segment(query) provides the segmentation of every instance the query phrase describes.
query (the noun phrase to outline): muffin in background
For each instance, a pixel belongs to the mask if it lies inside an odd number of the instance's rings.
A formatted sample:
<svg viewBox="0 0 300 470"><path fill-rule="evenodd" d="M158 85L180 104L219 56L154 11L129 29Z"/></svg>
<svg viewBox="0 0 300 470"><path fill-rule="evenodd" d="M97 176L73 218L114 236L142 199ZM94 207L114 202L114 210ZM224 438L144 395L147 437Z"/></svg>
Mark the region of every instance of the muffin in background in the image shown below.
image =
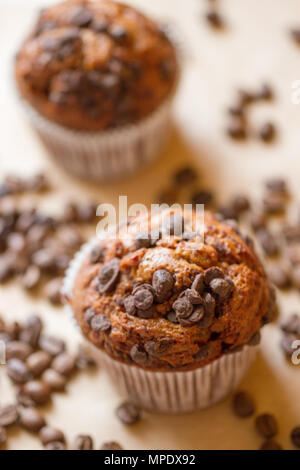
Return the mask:
<svg viewBox="0 0 300 470"><path fill-rule="evenodd" d="M161 213L138 217L129 222L129 236L124 236L125 227L120 228L115 239L105 236L90 241L77 255L68 270L64 285L64 292L67 304L86 339L96 347L97 354L119 388L127 394L131 400L146 409L170 413L186 412L207 407L220 400L238 385L255 356L262 326L272 320L275 312L274 296L263 268L249 240L224 222L217 221L211 213L205 212L205 229L203 242L195 230L195 212L179 212L169 209ZM184 233L174 235L174 222L184 225Z"/></svg>
<svg viewBox="0 0 300 470"><path fill-rule="evenodd" d="M131 7L109 0L68 0L42 11L35 27L18 52L15 65L15 75L18 89L31 121L60 164L69 171L79 176L97 180L119 177L136 169L157 155L167 137L171 102L175 91L179 73L175 48L159 25Z"/></svg>

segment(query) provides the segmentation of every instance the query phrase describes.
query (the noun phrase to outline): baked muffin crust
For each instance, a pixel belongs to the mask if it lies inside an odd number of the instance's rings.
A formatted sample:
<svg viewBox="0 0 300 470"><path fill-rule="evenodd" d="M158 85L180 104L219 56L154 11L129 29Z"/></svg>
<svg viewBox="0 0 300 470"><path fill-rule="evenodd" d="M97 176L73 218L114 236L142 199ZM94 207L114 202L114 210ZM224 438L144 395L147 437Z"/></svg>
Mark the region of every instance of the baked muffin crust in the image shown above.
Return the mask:
<svg viewBox="0 0 300 470"><path fill-rule="evenodd" d="M223 354L236 351L245 345L255 345L259 340L259 331L262 325L271 320L275 310L274 296L263 268L253 249L252 243L229 225L217 221L211 213L205 212L205 229L203 243L195 231L195 213L184 213L186 231L181 237L163 233L164 221L180 217L176 211L169 209L160 214L141 216L129 222L130 235L124 238L124 227L119 229L118 238L98 240L77 274L69 302L84 335L95 345L117 360L152 370L162 371L175 370L188 370L203 366L218 358ZM150 227L160 227L160 238L141 239L141 233L148 231Z"/></svg>
<svg viewBox="0 0 300 470"><path fill-rule="evenodd" d="M33 32L26 39L17 55L15 70L16 81L22 96L42 115L51 121L72 129L94 131L117 127L137 122L157 109L170 95L174 88L177 76L176 54L173 46L157 24L129 6L108 0L69 0L42 11Z"/></svg>

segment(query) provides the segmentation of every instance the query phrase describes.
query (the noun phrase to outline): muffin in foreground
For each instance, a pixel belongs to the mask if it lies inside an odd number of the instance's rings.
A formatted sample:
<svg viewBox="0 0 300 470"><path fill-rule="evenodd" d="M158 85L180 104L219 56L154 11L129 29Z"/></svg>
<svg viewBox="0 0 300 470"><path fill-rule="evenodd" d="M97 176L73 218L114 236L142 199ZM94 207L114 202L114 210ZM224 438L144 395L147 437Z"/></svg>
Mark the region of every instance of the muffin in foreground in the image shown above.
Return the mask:
<svg viewBox="0 0 300 470"><path fill-rule="evenodd" d="M224 397L238 384L254 358L260 335L260 328L272 319L275 311L274 296L262 266L253 249L251 242L228 224L217 221L211 213L205 212L204 234L202 238L194 229L198 218L193 211L180 212L169 209L162 212L140 216L128 222L126 237L125 226L119 228L115 240L108 236L90 241L76 257L70 267L65 280L64 293L70 308L85 337L97 348L109 372L122 390L126 392L132 400L144 408L165 412L184 412L207 407ZM183 235L174 234L174 226L184 227Z"/></svg>
<svg viewBox="0 0 300 470"><path fill-rule="evenodd" d="M43 139L48 144L59 163L72 173L95 180L99 179L117 177L134 170L156 155L168 134L170 107L178 76L178 67L174 47L159 25L129 6L108 0L68 0L42 11L33 31L21 46L16 58L15 71L17 86L30 118Z"/></svg>

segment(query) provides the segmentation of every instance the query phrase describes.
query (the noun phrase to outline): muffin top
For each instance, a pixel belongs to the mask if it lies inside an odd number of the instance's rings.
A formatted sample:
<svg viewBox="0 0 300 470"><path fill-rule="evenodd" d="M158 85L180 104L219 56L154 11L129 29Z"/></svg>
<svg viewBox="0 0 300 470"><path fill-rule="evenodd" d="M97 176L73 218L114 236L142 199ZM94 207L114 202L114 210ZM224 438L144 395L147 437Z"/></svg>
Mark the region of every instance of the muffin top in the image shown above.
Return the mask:
<svg viewBox="0 0 300 470"><path fill-rule="evenodd" d="M129 6L108 0L69 0L42 11L33 31L23 44L16 58L15 73L18 86L22 96L44 117L61 125L73 129L91 131L113 128L137 122L155 111L173 91L178 76L175 50L163 30L154 22Z"/></svg>
<svg viewBox="0 0 300 470"><path fill-rule="evenodd" d="M95 241L77 274L68 300L84 335L93 343L115 359L151 370L163 371L192 369L206 365L223 354L237 351L245 345L255 345L259 340L259 328L272 319L275 311L275 301L263 268L253 249L252 243L248 237L243 237L235 227L219 221L209 212L205 212L204 235L199 232L200 216L192 211L176 211L170 209L154 214L141 215L119 229L115 238L107 236Z"/></svg>

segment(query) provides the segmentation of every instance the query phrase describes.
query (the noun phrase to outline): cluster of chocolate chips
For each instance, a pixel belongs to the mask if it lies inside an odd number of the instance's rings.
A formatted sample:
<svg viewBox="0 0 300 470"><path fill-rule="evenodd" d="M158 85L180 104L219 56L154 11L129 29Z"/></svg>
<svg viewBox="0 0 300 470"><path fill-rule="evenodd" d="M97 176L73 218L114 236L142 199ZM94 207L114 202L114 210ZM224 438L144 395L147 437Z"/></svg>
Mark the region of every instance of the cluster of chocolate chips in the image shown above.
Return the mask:
<svg viewBox="0 0 300 470"><path fill-rule="evenodd" d="M273 97L273 91L269 85L264 84L258 92L249 92L245 90L240 90L237 104L233 105L228 108L228 114L230 118L230 123L227 129L227 135L233 139L240 140L244 140L250 136L248 119L246 113L249 109L249 106L263 101L270 101ZM275 138L276 132L274 124L270 122L265 122L258 131L258 135L261 140L266 143L270 142Z"/></svg>
<svg viewBox="0 0 300 470"><path fill-rule="evenodd" d="M28 208L28 193L33 191L38 192L48 189L49 185L44 175L36 175L26 179L15 176L8 176L0 186L0 284L15 278L27 292L36 293L38 288L46 281L43 292L50 302L60 304L60 291L64 272L74 254L85 240L83 233L79 228L84 224L94 222L96 215L96 205L91 203L84 203L78 204L71 202L66 205L61 215L55 217L39 210L35 201Z"/></svg>
<svg viewBox="0 0 300 470"><path fill-rule="evenodd" d="M283 450L281 444L277 442L276 437L279 431L279 425L275 415L268 413L263 413L256 416L254 426L259 436L263 438L264 440L259 450ZM250 394L244 391L239 391L233 396L232 407L234 412L238 417L243 419L251 417L255 414L256 406L254 399ZM300 448L300 426L296 426L290 433L290 439L296 448Z"/></svg>

